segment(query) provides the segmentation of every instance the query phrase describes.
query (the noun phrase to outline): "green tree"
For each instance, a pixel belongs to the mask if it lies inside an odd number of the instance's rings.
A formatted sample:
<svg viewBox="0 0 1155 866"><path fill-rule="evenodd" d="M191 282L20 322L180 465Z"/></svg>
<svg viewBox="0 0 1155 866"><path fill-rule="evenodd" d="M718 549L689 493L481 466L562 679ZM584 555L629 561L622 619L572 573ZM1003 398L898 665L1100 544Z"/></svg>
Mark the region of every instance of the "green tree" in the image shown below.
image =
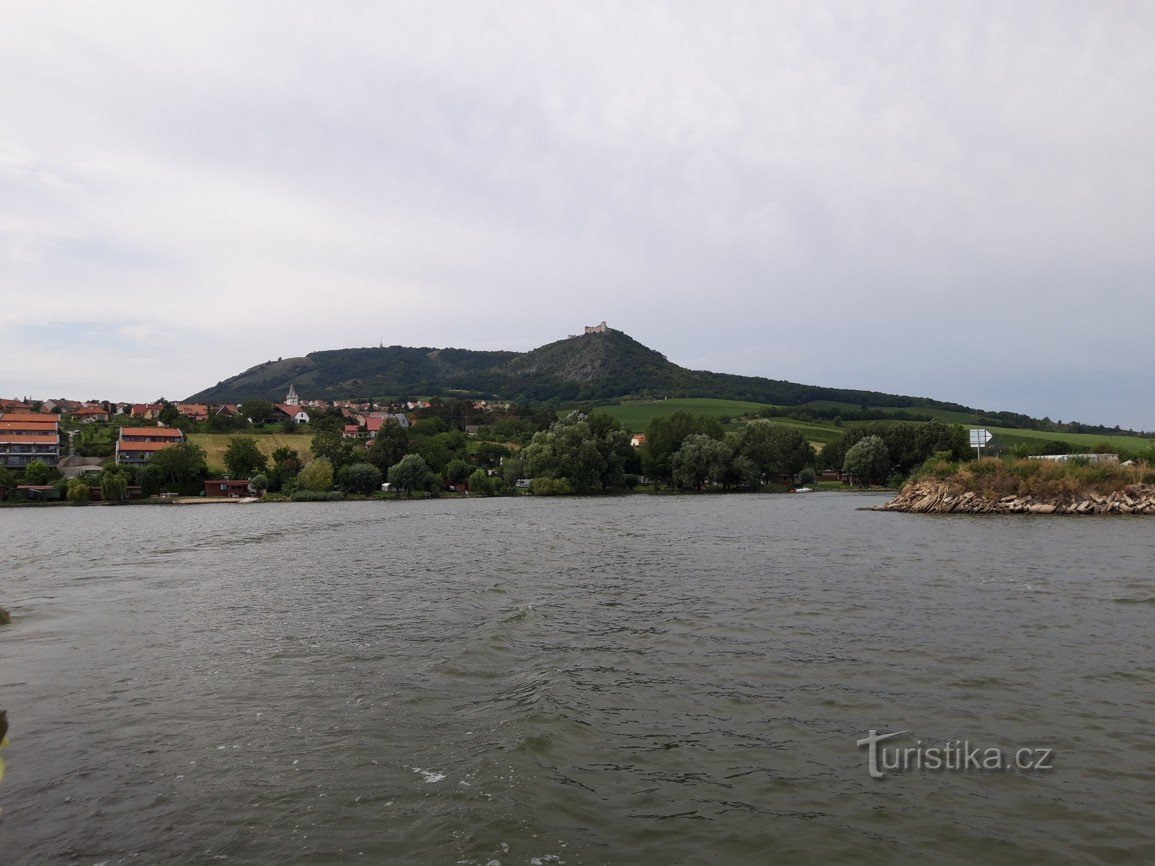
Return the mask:
<svg viewBox="0 0 1155 866"><path fill-rule="evenodd" d="M24 483L31 485L45 485L58 476L56 471L40 460L33 460L24 467Z"/></svg>
<svg viewBox="0 0 1155 866"><path fill-rule="evenodd" d="M361 462L352 464L343 467L337 471L336 476L337 484L346 492L352 492L368 494L380 489L382 481L382 473L378 468L370 463Z"/></svg>
<svg viewBox="0 0 1155 866"><path fill-rule="evenodd" d="M723 439L723 430L717 420L703 415L679 411L667 416L654 419L646 429L646 443L642 450L642 465L646 475L663 482L670 482L673 476L671 460L687 436L694 434L704 435L716 440Z"/></svg>
<svg viewBox="0 0 1155 866"><path fill-rule="evenodd" d="M247 418L255 425L259 426L268 422L276 416L276 410L271 402L261 399L248 399L241 403L238 408L242 415Z"/></svg>
<svg viewBox="0 0 1155 866"><path fill-rule="evenodd" d="M285 446L273 451L273 468L268 474L270 490L275 492L290 489L294 486L296 477L303 465L298 452Z"/></svg>
<svg viewBox="0 0 1155 866"><path fill-rule="evenodd" d="M425 486L430 470L428 465L419 454L408 454L388 470L388 481L400 497L401 490L405 492L409 497L414 489L421 489Z"/></svg>
<svg viewBox="0 0 1155 866"><path fill-rule="evenodd" d="M886 445L882 438L872 435L860 440L848 450L843 462L843 471L849 474L860 484L876 483L886 478L890 468L890 461Z"/></svg>
<svg viewBox="0 0 1155 866"><path fill-rule="evenodd" d="M455 458L447 464L445 471L446 480L451 484L458 485L464 482L469 478L471 469L470 465L465 461L459 458Z"/></svg>
<svg viewBox="0 0 1155 866"><path fill-rule="evenodd" d="M522 452L526 472L533 478L565 479L574 491L588 491L600 488L604 464L604 459L588 423L580 413L572 412L567 418L557 422L547 431L538 431Z"/></svg>
<svg viewBox="0 0 1155 866"><path fill-rule="evenodd" d="M255 474L250 480L249 487L253 491L258 495L262 495L268 489L269 480L266 474Z"/></svg>
<svg viewBox="0 0 1155 866"><path fill-rule="evenodd" d="M194 494L203 489L203 481L208 475L205 450L191 443L183 443L165 448L152 456L145 467L144 474L148 481L148 486L153 489L172 490L187 494Z"/></svg>
<svg viewBox="0 0 1155 866"><path fill-rule="evenodd" d="M297 476L297 487L304 490L319 491L329 491L333 488L334 472L333 465L329 459L324 457L320 457L305 464Z"/></svg>
<svg viewBox="0 0 1155 866"><path fill-rule="evenodd" d="M87 482L80 478L74 478L69 481L67 487L67 501L77 504L89 501L90 494Z"/></svg>
<svg viewBox="0 0 1155 866"><path fill-rule="evenodd" d="M469 493L474 495L493 496L495 492L492 485L491 480L484 469L478 468L468 477L468 483Z"/></svg>
<svg viewBox="0 0 1155 866"><path fill-rule="evenodd" d="M104 471L101 476L100 480L101 500L108 502L122 501L127 497L128 481L120 472L112 471Z"/></svg>
<svg viewBox="0 0 1155 866"><path fill-rule="evenodd" d="M408 429L402 427L395 418L387 418L368 449L368 461L374 465L384 473L392 466L398 462L408 453L409 443Z"/></svg>
<svg viewBox="0 0 1155 866"><path fill-rule="evenodd" d="M816 458L816 452L798 429L767 421L753 421L745 426L738 435L736 446L738 454L749 459L763 476L794 475L804 467L813 464Z"/></svg>
<svg viewBox="0 0 1155 866"><path fill-rule="evenodd" d="M253 474L266 472L268 468L268 459L258 446L255 439L248 437L232 437L223 458L230 477L235 478L250 478Z"/></svg>
<svg viewBox="0 0 1155 866"><path fill-rule="evenodd" d="M323 458L328 460L334 468L338 469L355 461L353 440L344 438L341 432L331 429L319 431L311 440L311 449L316 458Z"/></svg>
<svg viewBox="0 0 1155 866"><path fill-rule="evenodd" d="M508 490L515 490L517 480L525 477L525 466L524 462L520 456L512 456L504 460L501 467L501 475L503 483Z"/></svg>
<svg viewBox="0 0 1155 866"><path fill-rule="evenodd" d="M158 401L162 407L158 415L158 421L162 424L169 427L175 426L182 417L174 404L163 397Z"/></svg>
<svg viewBox="0 0 1155 866"><path fill-rule="evenodd" d="M705 434L689 434L671 458L671 471L674 482L683 489L700 490L706 481L721 482L730 462L731 454L725 443L717 440Z"/></svg>

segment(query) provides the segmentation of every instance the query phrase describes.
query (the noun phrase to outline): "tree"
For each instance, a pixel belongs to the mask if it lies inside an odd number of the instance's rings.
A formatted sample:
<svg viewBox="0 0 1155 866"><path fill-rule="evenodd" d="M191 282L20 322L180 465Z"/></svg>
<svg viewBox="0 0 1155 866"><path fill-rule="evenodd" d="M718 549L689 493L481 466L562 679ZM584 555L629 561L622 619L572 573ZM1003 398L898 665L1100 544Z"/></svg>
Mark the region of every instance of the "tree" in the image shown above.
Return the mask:
<svg viewBox="0 0 1155 866"><path fill-rule="evenodd" d="M59 474L42 461L38 460L33 460L26 465L24 469L24 483L31 485L43 485L47 484Z"/></svg>
<svg viewBox="0 0 1155 866"><path fill-rule="evenodd" d="M264 474L255 474L250 480L249 485L250 489L261 496L269 486L269 478Z"/></svg>
<svg viewBox="0 0 1155 866"><path fill-rule="evenodd" d="M691 434L686 436L680 448L672 455L670 463L673 480L680 488L700 490L706 481L721 482L730 460L731 454L725 443L712 438L705 434Z"/></svg>
<svg viewBox="0 0 1155 866"><path fill-rule="evenodd" d="M495 492L491 480L484 469L478 467L469 477L468 481L469 493L475 495L493 496Z"/></svg>
<svg viewBox="0 0 1155 866"><path fill-rule="evenodd" d="M646 443L642 451L642 464L646 475L668 483L672 478L671 457L678 451L686 437L692 434L704 435L716 440L723 439L723 431L718 421L703 415L679 411L667 416L654 419L646 429Z"/></svg>
<svg viewBox="0 0 1155 866"><path fill-rule="evenodd" d="M630 453L629 439L616 421L603 413L594 413L588 417L573 411L564 419L556 422L549 430L536 433L521 454L525 473L534 478L564 479L572 490L579 492L615 489L624 486L624 464Z"/></svg>
<svg viewBox="0 0 1155 866"><path fill-rule="evenodd" d="M419 454L408 454L388 470L388 480L391 486L397 491L398 497L403 489L408 497L413 490L423 488L430 473L429 466Z"/></svg>
<svg viewBox="0 0 1155 866"><path fill-rule="evenodd" d="M262 425L275 417L276 411L272 403L262 399L248 399L241 403L238 408L242 415L246 417L255 425Z"/></svg>
<svg viewBox="0 0 1155 866"><path fill-rule="evenodd" d="M259 448L255 439L248 437L232 437L223 458L230 477L235 478L248 478L257 473L265 473L268 468L268 458Z"/></svg>
<svg viewBox="0 0 1155 866"><path fill-rule="evenodd" d="M387 418L381 427L368 450L368 461L374 465L384 473L392 466L398 462L408 453L409 439L408 429L402 427L395 418Z"/></svg>
<svg viewBox="0 0 1155 866"><path fill-rule="evenodd" d="M508 490L515 490L517 480L525 477L525 467L524 462L520 456L514 456L506 458L502 464L502 481Z"/></svg>
<svg viewBox="0 0 1155 866"><path fill-rule="evenodd" d="M128 481L121 473L114 471L106 471L102 473L100 481L101 499L107 502L123 501L127 496Z"/></svg>
<svg viewBox="0 0 1155 866"><path fill-rule="evenodd" d="M469 478L471 468L467 462L459 458L455 458L447 464L445 471L446 480L451 484L456 485L463 483Z"/></svg>
<svg viewBox="0 0 1155 866"><path fill-rule="evenodd" d="M346 492L354 492L366 494L379 490L382 482L382 473L377 467L369 463L362 462L348 465L338 470L336 474L337 484Z"/></svg>
<svg viewBox="0 0 1155 866"><path fill-rule="evenodd" d="M769 421L755 421L746 425L738 435L736 446L738 454L747 458L753 463L761 476L793 475L814 462L816 456L813 448L799 430Z"/></svg>
<svg viewBox="0 0 1155 866"><path fill-rule="evenodd" d="M847 451L843 464L843 471L849 474L860 484L867 484L880 481L886 478L890 467L890 461L886 445L880 436L868 436L858 442Z"/></svg>
<svg viewBox="0 0 1155 866"><path fill-rule="evenodd" d="M67 501L77 504L89 501L89 490L87 482L80 478L74 478L69 481L67 487Z"/></svg>
<svg viewBox="0 0 1155 866"><path fill-rule="evenodd" d="M183 443L165 448L155 453L149 460L145 467L144 474L150 486L155 489L175 489L185 494L197 493L204 479L208 474L205 451L198 446L188 443Z"/></svg>
<svg viewBox="0 0 1155 866"><path fill-rule="evenodd" d="M328 460L334 469L338 469L355 461L353 441L344 437L341 432L331 429L318 432L311 440L311 449L316 458L323 458Z"/></svg>
<svg viewBox="0 0 1155 866"><path fill-rule="evenodd" d="M333 464L325 456L306 463L297 476L297 485L300 489L316 491L327 491L332 489L334 476Z"/></svg>
<svg viewBox="0 0 1155 866"><path fill-rule="evenodd" d="M174 426L181 417L182 417L174 404L163 397L158 401L162 407L158 415L158 421L162 424L170 427Z"/></svg>
<svg viewBox="0 0 1155 866"><path fill-rule="evenodd" d="M269 473L269 489L273 491L280 491L293 486L297 475L302 467L302 462L297 451L282 446L273 452L273 458L274 464L272 469Z"/></svg>

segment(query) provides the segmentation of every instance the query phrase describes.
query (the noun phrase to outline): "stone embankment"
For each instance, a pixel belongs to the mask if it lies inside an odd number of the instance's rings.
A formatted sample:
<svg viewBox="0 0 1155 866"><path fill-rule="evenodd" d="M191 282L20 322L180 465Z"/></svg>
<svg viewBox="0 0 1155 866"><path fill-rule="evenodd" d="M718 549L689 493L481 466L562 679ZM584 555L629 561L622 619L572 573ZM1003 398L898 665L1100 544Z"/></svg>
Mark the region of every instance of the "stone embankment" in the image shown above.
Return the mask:
<svg viewBox="0 0 1155 866"><path fill-rule="evenodd" d="M1074 496L1056 497L1040 497L1011 495L988 497L974 491L961 491L955 486L933 481L923 481L906 487L891 501L877 507L873 510L915 513L948 514L952 513L985 514L1155 514L1155 485L1132 485L1123 490L1106 493L1085 492Z"/></svg>

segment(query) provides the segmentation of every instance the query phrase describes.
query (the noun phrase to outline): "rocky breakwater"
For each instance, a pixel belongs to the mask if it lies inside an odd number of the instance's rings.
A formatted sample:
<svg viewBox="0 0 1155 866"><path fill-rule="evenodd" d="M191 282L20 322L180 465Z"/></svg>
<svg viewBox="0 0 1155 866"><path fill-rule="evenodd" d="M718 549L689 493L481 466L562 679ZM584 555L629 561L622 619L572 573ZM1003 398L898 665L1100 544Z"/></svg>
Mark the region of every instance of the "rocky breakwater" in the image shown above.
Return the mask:
<svg viewBox="0 0 1155 866"><path fill-rule="evenodd" d="M920 481L907 486L892 500L872 510L940 514L1074 514L1078 515L1127 514L1155 514L1155 485L1131 485L1123 489L1107 493L1089 492L1072 495L1052 497L1038 497L1030 495L999 495L963 490L955 485L939 481Z"/></svg>

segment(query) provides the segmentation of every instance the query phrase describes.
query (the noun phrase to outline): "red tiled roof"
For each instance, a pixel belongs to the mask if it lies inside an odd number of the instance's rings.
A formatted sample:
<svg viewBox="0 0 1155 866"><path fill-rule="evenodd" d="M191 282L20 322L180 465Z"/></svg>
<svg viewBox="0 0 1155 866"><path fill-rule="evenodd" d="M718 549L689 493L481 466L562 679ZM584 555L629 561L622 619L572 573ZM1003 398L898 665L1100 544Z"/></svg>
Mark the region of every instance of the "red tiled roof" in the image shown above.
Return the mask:
<svg viewBox="0 0 1155 866"><path fill-rule="evenodd" d="M0 420L0 431L13 431L36 432L47 434L57 434L57 425L53 424L44 424L40 423L15 421L13 422Z"/></svg>
<svg viewBox="0 0 1155 866"><path fill-rule="evenodd" d="M60 419L60 415L56 414L24 412L5 412L0 415L0 421L7 421L34 422L49 424L54 424L58 423Z"/></svg>

